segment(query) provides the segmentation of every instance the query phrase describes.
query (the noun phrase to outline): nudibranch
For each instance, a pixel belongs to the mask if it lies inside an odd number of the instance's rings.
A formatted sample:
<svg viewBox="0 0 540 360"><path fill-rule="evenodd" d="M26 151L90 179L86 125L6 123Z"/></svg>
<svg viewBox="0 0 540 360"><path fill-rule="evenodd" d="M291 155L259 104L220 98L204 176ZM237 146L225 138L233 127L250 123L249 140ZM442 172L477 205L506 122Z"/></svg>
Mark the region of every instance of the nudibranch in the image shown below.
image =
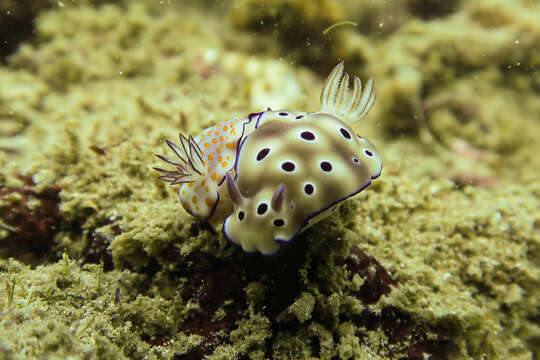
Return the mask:
<svg viewBox="0 0 540 360"><path fill-rule="evenodd" d="M376 95L372 79L363 87L358 77L354 77L354 86L349 89L349 77L341 61L330 74L321 92L321 108L317 113L286 110L266 111L251 114L245 119L224 121L206 129L196 137L180 135L180 147L167 140L168 145L176 155L177 159L156 155L161 159L174 166L175 170L155 169L162 174L159 178L172 184L182 184L179 193L182 205L192 215L215 226L222 224L223 233L228 240L239 245L247 252L259 252L266 255L275 254L284 243L288 243L299 233L332 213L340 203L362 191L381 173L382 165L381 157L372 143L354 132L350 125L366 116L374 103Z"/></svg>

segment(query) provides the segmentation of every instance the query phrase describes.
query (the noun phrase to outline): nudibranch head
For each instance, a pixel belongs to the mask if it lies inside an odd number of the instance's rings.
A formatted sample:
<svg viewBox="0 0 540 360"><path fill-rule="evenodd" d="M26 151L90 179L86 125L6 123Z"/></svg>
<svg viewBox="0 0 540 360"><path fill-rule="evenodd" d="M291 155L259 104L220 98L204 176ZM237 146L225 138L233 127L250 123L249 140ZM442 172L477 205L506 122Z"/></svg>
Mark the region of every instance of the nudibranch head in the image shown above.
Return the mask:
<svg viewBox="0 0 540 360"><path fill-rule="evenodd" d="M266 255L273 254L278 251L280 246L279 241L290 238L295 232L292 225L288 220L287 210L284 205L286 185L281 184L273 191L269 188L263 190L259 192L254 196L250 198L245 198L241 193L231 176L228 174L226 179L228 190L234 205L234 210L232 214L226 218L223 225L224 235L232 242L241 246L245 252L260 252ZM262 238L270 236L264 242ZM241 237L236 235L241 233Z"/></svg>

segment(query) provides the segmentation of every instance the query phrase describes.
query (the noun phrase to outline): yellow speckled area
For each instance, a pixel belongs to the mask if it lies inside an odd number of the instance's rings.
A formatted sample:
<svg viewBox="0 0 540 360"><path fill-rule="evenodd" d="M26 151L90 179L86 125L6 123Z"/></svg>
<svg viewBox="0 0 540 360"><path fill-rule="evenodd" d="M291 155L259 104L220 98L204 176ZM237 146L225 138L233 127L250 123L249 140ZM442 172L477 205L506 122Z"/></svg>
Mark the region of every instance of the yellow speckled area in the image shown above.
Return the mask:
<svg viewBox="0 0 540 360"><path fill-rule="evenodd" d="M524 0L434 1L269 0L187 1L37 1L25 9L17 2L0 0L0 339L0 359L540 359L540 121L539 2ZM241 118L267 108L318 111L320 90L327 73L342 59L347 73L374 79L378 97L370 114L353 128L374 143L383 159L382 175L368 189L342 206L336 214L307 230L274 258L246 254L217 231L195 221L179 203L178 190L160 181L152 167L161 165L154 155L167 153L166 139L177 139L178 131L196 136L201 130L226 119ZM322 31L341 21L354 21L358 26L337 26L325 35Z"/></svg>

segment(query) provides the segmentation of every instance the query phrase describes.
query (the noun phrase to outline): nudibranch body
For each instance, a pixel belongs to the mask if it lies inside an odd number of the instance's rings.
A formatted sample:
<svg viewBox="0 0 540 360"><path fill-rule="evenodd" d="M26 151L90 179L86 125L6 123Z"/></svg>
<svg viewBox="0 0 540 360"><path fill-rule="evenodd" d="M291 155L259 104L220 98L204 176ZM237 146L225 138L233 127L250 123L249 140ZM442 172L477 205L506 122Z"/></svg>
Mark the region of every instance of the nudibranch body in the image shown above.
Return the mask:
<svg viewBox="0 0 540 360"><path fill-rule="evenodd" d="M359 79L355 77L353 90L349 90L349 77L343 70L343 62L336 66L329 76L321 93L321 111L309 113L289 110L267 111L251 114L246 119L225 121L205 130L195 138L180 135L181 147L167 141L179 160L157 155L163 160L177 167L173 171L158 169L163 175L159 179L182 185L179 191L182 205L192 215L215 226L223 222L224 235L232 242L241 246L245 252L276 253L282 244L289 242L297 234L330 214L341 202L365 189L380 174L382 166L381 157L371 142L355 133L348 124L358 121L368 113L375 100L375 91L371 79L363 89Z"/></svg>
<svg viewBox="0 0 540 360"><path fill-rule="evenodd" d="M282 243L289 242L299 231L330 214L337 204L361 191L371 183L371 179L380 176L380 158L375 148L364 139L358 138L347 124L330 114L315 113L306 115L295 123L276 120L265 123L242 142L236 166L236 182L230 177L226 178L234 207L234 213L227 217L223 227L225 236L248 252L260 251L265 254L275 253Z"/></svg>

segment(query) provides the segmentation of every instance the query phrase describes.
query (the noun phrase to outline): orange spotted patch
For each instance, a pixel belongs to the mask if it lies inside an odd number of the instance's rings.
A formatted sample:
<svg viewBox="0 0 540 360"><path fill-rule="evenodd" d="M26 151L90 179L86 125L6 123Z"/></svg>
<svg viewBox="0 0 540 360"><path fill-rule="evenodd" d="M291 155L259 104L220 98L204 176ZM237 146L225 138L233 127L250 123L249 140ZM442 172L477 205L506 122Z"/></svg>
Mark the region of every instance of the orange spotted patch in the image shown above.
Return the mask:
<svg viewBox="0 0 540 360"><path fill-rule="evenodd" d="M205 203L206 201L207 206L211 207L212 206L212 202L210 198L205 198Z"/></svg>

